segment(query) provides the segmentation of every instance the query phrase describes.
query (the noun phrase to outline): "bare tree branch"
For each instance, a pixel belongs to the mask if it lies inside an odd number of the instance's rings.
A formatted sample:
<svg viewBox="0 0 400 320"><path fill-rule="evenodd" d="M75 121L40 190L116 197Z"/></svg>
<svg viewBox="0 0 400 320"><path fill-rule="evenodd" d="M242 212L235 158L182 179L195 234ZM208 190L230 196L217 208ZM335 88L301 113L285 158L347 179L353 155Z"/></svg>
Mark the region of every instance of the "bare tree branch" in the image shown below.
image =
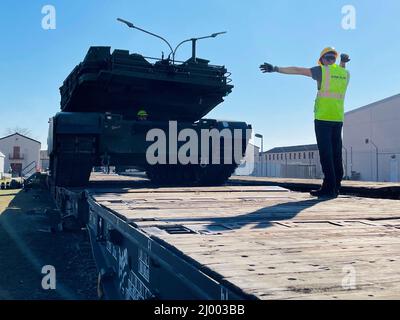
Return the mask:
<svg viewBox="0 0 400 320"><path fill-rule="evenodd" d="M4 134L7 135L11 135L17 133L18 133L25 136L30 137L31 137L31 130L27 129L29 128L24 128L16 126L17 127L12 128L8 128L6 129Z"/></svg>

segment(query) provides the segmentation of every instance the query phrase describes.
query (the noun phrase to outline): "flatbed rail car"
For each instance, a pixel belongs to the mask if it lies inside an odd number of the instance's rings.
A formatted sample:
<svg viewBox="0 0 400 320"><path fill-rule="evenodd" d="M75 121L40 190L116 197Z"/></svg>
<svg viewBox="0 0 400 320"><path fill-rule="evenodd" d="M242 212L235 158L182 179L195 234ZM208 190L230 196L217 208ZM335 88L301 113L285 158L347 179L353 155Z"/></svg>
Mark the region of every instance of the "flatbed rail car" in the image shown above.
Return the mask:
<svg viewBox="0 0 400 320"><path fill-rule="evenodd" d="M105 298L116 299L299 299L400 299L400 201L394 200L372 199L342 196L331 201L319 201L303 193L292 192L278 187L248 186L232 186L205 188L153 188L142 181L133 181L130 186L116 183L91 185L83 192L74 190L75 194L84 194L87 203L88 225L94 255L99 271L99 281ZM75 200L70 196L70 202L76 203L65 207L73 211L83 206L75 201L82 198L78 195Z"/></svg>

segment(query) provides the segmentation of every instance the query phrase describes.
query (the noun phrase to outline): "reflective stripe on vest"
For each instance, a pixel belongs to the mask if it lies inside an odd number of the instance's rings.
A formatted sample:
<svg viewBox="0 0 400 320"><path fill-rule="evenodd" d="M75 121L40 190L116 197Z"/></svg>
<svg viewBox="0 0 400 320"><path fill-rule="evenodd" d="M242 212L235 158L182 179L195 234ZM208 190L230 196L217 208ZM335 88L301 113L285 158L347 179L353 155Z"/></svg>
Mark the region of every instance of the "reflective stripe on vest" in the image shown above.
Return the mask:
<svg viewBox="0 0 400 320"><path fill-rule="evenodd" d="M323 92L318 92L317 97L325 97L337 99L344 99L345 96L342 94L337 93Z"/></svg>
<svg viewBox="0 0 400 320"><path fill-rule="evenodd" d="M318 92L315 104L315 119L320 120L341 122L344 118L344 100L349 80L349 73L343 68L335 64L336 65L325 66L321 66L322 70L322 78L321 87Z"/></svg>

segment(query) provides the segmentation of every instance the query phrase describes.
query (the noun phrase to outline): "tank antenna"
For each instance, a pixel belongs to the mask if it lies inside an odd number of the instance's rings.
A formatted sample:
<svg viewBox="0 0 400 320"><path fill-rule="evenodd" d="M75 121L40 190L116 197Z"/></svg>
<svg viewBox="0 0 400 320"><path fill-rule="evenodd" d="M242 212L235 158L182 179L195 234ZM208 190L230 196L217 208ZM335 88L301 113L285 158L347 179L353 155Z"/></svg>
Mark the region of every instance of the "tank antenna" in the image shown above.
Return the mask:
<svg viewBox="0 0 400 320"><path fill-rule="evenodd" d="M143 29L136 26L132 23L123 19L119 18L116 20L125 24L130 28L136 29L143 32L158 38L164 41L168 46L170 50L170 54L168 56L168 60L170 57L172 53L173 55L173 49L169 42L164 38L158 35Z"/></svg>

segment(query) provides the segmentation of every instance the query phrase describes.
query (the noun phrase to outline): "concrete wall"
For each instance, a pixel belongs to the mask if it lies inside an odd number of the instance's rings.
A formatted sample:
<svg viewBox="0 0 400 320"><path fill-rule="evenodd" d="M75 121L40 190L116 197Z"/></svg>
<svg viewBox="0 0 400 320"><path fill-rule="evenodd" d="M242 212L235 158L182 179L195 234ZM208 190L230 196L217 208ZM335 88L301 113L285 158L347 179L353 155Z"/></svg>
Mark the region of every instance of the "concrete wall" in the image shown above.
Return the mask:
<svg viewBox="0 0 400 320"><path fill-rule="evenodd" d="M400 95L394 96L359 109L346 113L344 125L344 146L347 151L347 164L350 172L353 171L355 176L364 181L383 181L389 181L396 182L400 181ZM377 157L377 151L372 142L378 147L378 160ZM369 144L364 141L367 139L371 140Z"/></svg>
<svg viewBox="0 0 400 320"><path fill-rule="evenodd" d="M32 173L36 171L40 164L40 149L41 145L40 142L35 141L26 137L16 134L0 139L0 150L5 156L4 171L8 172L12 163L21 164L23 169L33 162L35 163L31 165L34 170L30 172ZM20 147L20 154L22 159L12 159L15 145Z"/></svg>

